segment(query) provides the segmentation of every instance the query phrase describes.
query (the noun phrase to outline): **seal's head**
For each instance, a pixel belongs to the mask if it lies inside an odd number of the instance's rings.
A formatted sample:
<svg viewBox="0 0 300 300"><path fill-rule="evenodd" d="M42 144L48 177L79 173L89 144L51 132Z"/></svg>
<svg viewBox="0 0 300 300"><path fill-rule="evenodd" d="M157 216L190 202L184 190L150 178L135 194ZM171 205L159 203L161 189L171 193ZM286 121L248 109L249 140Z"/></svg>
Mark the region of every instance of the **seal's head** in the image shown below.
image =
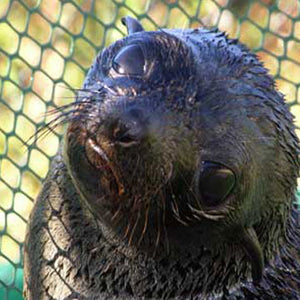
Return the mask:
<svg viewBox="0 0 300 300"><path fill-rule="evenodd" d="M250 262L253 279L260 280L264 262L274 256L284 235L295 187L299 163L297 156L297 141L292 123L292 118L280 94L275 91L273 81L253 54L234 40L228 40L221 32L206 30L161 30L147 33L136 20L125 18L124 22L128 29L129 35L105 49L99 54L89 72L71 115L65 142L65 155L70 174L84 202L108 230L138 253L154 254L157 260L170 256L179 261L184 256L195 257L193 268L189 268L190 272L204 271L218 261L223 266L223 280L236 282L230 276L248 276ZM225 269L231 264L236 266L236 273L226 277Z"/></svg>

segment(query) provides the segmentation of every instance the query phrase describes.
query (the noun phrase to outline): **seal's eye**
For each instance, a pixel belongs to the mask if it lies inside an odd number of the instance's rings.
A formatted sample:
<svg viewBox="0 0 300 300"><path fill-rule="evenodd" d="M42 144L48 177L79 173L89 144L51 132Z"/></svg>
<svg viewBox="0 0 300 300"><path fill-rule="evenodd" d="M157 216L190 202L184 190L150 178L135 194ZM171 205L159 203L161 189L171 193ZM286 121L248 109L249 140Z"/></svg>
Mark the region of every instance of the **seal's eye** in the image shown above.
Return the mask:
<svg viewBox="0 0 300 300"><path fill-rule="evenodd" d="M130 75L139 76L144 74L145 60L143 52L140 46L136 45L129 45L131 46L124 47L114 58L112 63L112 67L114 71L121 75Z"/></svg>
<svg viewBox="0 0 300 300"><path fill-rule="evenodd" d="M202 166L202 170L199 177L198 187L204 205L209 207L218 205L223 202L226 198L232 191L235 185L236 180L235 175L231 170L220 164L206 161Z"/></svg>

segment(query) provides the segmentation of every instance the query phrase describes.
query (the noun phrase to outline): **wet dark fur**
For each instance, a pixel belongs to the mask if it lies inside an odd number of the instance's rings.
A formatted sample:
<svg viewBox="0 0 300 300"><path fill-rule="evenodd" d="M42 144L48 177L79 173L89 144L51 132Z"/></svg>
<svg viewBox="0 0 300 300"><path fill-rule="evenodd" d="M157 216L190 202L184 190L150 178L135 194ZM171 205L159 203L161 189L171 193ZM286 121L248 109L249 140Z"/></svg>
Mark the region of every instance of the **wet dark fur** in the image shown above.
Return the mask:
<svg viewBox="0 0 300 300"><path fill-rule="evenodd" d="M298 144L291 117L281 95L274 89L274 81L253 54L234 40L228 40L222 32L205 30L164 30L156 32L133 32L127 37L100 53L87 76L83 89L79 91L76 103L64 107L61 114L49 125L53 127L64 122L70 123L64 143L53 163L49 174L35 205L29 226L25 250L25 296L29 299L168 299L300 299L300 248L299 217L294 196L299 167ZM214 209L204 208L195 191L196 174L202 160L216 161L230 166L237 174L237 186L227 201ZM131 107L144 109L151 133L146 142L135 147L122 149L110 144L106 135L102 130L103 124ZM107 77L113 56L127 43L138 43L144 47L149 61L155 61L145 79ZM251 273L256 263L245 251L244 230L251 228L256 233L265 263L262 279L253 284ZM107 162L96 155L86 143L89 137L102 146L108 156Z"/></svg>

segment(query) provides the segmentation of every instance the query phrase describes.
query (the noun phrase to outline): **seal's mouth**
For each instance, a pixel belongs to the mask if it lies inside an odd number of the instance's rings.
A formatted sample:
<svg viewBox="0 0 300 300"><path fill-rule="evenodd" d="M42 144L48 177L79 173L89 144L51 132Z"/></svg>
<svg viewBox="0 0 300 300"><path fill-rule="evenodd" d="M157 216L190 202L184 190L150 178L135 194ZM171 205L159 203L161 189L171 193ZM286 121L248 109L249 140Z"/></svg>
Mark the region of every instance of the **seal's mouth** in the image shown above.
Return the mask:
<svg viewBox="0 0 300 300"><path fill-rule="evenodd" d="M92 138L88 138L85 145L85 149L87 157L89 161L94 167L100 171L105 172L106 178L108 178L111 186L117 187L117 194L120 196L124 194L125 190L120 178L120 173L117 167L110 158L106 151L94 140Z"/></svg>

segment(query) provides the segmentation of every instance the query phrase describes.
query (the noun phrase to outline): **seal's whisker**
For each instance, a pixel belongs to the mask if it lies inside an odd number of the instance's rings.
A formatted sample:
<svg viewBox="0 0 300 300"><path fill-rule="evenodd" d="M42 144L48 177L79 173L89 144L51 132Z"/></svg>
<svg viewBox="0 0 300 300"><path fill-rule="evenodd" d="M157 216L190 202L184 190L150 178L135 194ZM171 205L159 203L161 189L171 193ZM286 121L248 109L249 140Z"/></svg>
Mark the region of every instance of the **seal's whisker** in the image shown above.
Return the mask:
<svg viewBox="0 0 300 300"><path fill-rule="evenodd" d="M171 192L171 201L170 205L173 213L176 220L185 226L188 226L188 224L184 221L180 215L179 209L175 194L173 188L172 184L170 182L169 184L169 188Z"/></svg>
<svg viewBox="0 0 300 300"><path fill-rule="evenodd" d="M186 186L188 189L188 190L200 209L202 209L201 203L199 201L198 197L195 192L191 185L192 184L190 184L186 181L186 177L184 175L181 171L179 167L177 170L177 171L181 178L183 182Z"/></svg>
<svg viewBox="0 0 300 300"><path fill-rule="evenodd" d="M179 216L179 211L178 206L174 193L172 193L172 200L171 207L174 213Z"/></svg>
<svg viewBox="0 0 300 300"><path fill-rule="evenodd" d="M69 121L68 116L69 115L62 114L45 124L43 126L36 130L36 132L27 139L26 143L29 144L30 144L33 138L36 137L35 140L36 141L46 136L60 125L64 124ZM38 135L41 133L41 134L39 137Z"/></svg>
<svg viewBox="0 0 300 300"><path fill-rule="evenodd" d="M58 108L55 108L51 109L44 114L45 116L49 116L57 114L63 114L68 113L64 111L75 106L76 105L75 101L74 103L71 103ZM76 112L75 108L73 111L74 112Z"/></svg>
<svg viewBox="0 0 300 300"><path fill-rule="evenodd" d="M121 206L119 204L119 207L116 212L115 212L111 218L112 221L115 221L119 214L120 214L121 210Z"/></svg>
<svg viewBox="0 0 300 300"><path fill-rule="evenodd" d="M201 210L199 210L195 208L189 204L188 205L190 209L193 214L193 217L198 220L200 220L204 218L207 219L215 221L217 221L220 219L224 218L228 210L220 211L211 211L208 213L205 212Z"/></svg>
<svg viewBox="0 0 300 300"><path fill-rule="evenodd" d="M134 179L135 181L135 176L137 171L140 164L140 154L137 154L136 164L131 176L131 184L133 184Z"/></svg>
<svg viewBox="0 0 300 300"><path fill-rule="evenodd" d="M73 99L73 102L70 102L75 104L77 99L88 98L90 98L85 96L87 95L78 96L80 95L73 95L71 96L59 96L58 99ZM89 94L91 93L90 91Z"/></svg>
<svg viewBox="0 0 300 300"><path fill-rule="evenodd" d="M47 111L44 115L46 116L58 114L59 114L60 112L61 116L71 113L69 114L76 112L80 108L77 106L85 104L86 106L91 105L95 102L95 99L90 98L86 97L82 97L79 101L69 103L65 105L58 107L53 108ZM66 111L67 109L71 109L69 108L75 108L71 111Z"/></svg>
<svg viewBox="0 0 300 300"><path fill-rule="evenodd" d="M171 194L171 205L173 212L177 215L179 215L179 211L178 204L176 200L176 196L175 196L172 184L169 182L168 181L168 186L170 190Z"/></svg>
<svg viewBox="0 0 300 300"><path fill-rule="evenodd" d="M91 89L85 88L78 88L70 87L62 85L58 87L60 87L60 88L68 90L75 92L91 92Z"/></svg>
<svg viewBox="0 0 300 300"><path fill-rule="evenodd" d="M131 231L131 233L129 238L128 245L131 246L135 231L141 216L140 210L139 210L137 215L136 220Z"/></svg>
<svg viewBox="0 0 300 300"><path fill-rule="evenodd" d="M43 115L46 116L52 116L58 114L55 118L46 123L39 128L37 130L33 135L29 137L26 143L30 144L30 141L36 136L38 136L42 131L43 133L35 140L43 138L53 131L59 126L69 122L78 120L84 117L84 112L97 100L90 98L84 97L78 101L70 103L60 107L51 109ZM82 106L80 110L79 110L78 106Z"/></svg>
<svg viewBox="0 0 300 300"><path fill-rule="evenodd" d="M45 124L44 127L48 127L53 129L54 127L64 123L65 122L69 120L71 115L77 111L77 109L74 109L69 111L60 113L59 115L50 121ZM45 129L42 127L38 129L41 130Z"/></svg>
<svg viewBox="0 0 300 300"><path fill-rule="evenodd" d="M131 211L130 216L127 222L127 227L126 225L125 231L123 237L125 240L128 237L130 232L131 232L131 228L133 223L133 217L135 214L135 210L136 198L135 200L134 198L133 203L130 210Z"/></svg>
<svg viewBox="0 0 300 300"><path fill-rule="evenodd" d="M166 252L169 253L169 243L167 230L166 225L166 199L165 194L162 189L161 191L160 189L160 197L162 205L163 210L162 211L162 223L164 235L164 241L166 245Z"/></svg>
<svg viewBox="0 0 300 300"><path fill-rule="evenodd" d="M141 235L138 242L138 245L139 247L145 235L147 228L148 224L149 214L150 207L149 203L145 203L144 208L145 208L144 225L142 230Z"/></svg>
<svg viewBox="0 0 300 300"><path fill-rule="evenodd" d="M160 222L161 224L160 212L161 212L158 205L156 207L156 213L157 229L157 234L155 242L155 247L153 253L153 257L157 256L156 255L156 254L159 244L161 236L161 226Z"/></svg>
<svg viewBox="0 0 300 300"><path fill-rule="evenodd" d="M125 238L127 237L130 230L131 222L131 218L130 218L127 223L127 225L125 229L124 236L123 234L123 239L127 239Z"/></svg>

